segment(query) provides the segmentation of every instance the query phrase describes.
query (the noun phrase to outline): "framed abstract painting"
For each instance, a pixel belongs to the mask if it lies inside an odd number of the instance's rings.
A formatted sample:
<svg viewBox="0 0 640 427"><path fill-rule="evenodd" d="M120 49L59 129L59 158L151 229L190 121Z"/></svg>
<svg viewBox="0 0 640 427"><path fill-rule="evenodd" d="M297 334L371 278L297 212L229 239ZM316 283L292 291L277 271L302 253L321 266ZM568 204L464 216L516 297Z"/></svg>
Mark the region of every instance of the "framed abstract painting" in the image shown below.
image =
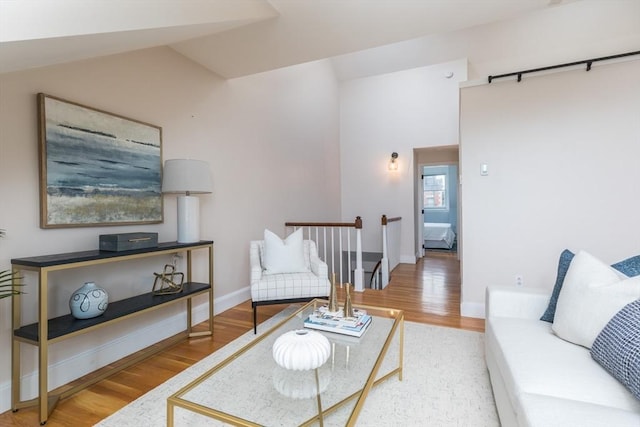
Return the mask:
<svg viewBox="0 0 640 427"><path fill-rule="evenodd" d="M161 223L163 219L163 202L161 189L162 175L162 131L160 127L40 93L38 99L40 184L40 228L54 228Z"/></svg>

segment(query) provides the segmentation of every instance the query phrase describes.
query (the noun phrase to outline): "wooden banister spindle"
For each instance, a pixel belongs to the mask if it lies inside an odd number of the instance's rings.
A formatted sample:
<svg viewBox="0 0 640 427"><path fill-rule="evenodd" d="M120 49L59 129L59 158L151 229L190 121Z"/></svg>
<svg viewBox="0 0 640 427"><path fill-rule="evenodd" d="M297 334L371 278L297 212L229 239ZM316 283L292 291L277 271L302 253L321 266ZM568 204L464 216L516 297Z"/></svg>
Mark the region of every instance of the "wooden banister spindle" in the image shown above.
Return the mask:
<svg viewBox="0 0 640 427"><path fill-rule="evenodd" d="M381 261L381 276L380 290L387 285L389 281L389 264L388 243L387 224L388 220L386 215L382 215L381 221L382 229L382 249L383 255Z"/></svg>
<svg viewBox="0 0 640 427"><path fill-rule="evenodd" d="M357 216L355 221L356 235L356 268L354 274L354 279L355 291L362 292L364 291L364 275L362 255L362 220L360 216Z"/></svg>

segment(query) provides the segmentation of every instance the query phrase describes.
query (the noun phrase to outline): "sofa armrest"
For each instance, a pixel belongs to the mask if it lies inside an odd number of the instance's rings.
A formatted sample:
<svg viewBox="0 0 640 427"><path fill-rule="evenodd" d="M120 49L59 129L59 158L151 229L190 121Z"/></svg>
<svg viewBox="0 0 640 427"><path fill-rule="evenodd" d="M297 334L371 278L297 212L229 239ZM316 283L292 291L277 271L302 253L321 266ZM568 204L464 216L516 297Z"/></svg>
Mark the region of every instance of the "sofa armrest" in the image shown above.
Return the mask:
<svg viewBox="0 0 640 427"><path fill-rule="evenodd" d="M486 315L487 319L491 317L508 317L530 319L539 319L543 314L546 309L550 299L550 292L542 289L526 288L498 287L488 287L486 291Z"/></svg>
<svg viewBox="0 0 640 427"><path fill-rule="evenodd" d="M328 265L317 256L310 256L310 263L311 271L317 276L324 278L328 278Z"/></svg>
<svg viewBox="0 0 640 427"><path fill-rule="evenodd" d="M251 268L250 277L250 283L253 284L259 282L262 278L262 271L261 267L257 266L259 267L252 266Z"/></svg>
<svg viewBox="0 0 640 427"><path fill-rule="evenodd" d="M259 247L260 243L259 241L252 241L250 244L250 268L251 266L250 275L250 283L252 284L257 282L261 280L263 272L262 266L261 264Z"/></svg>

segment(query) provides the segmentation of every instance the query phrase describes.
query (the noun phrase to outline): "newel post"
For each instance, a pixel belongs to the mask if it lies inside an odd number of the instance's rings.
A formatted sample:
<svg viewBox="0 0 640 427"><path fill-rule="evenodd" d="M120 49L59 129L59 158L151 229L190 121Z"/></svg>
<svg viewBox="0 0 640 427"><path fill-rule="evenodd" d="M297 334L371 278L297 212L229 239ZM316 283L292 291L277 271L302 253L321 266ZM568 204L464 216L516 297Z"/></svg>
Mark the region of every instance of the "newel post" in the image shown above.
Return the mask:
<svg viewBox="0 0 640 427"><path fill-rule="evenodd" d="M354 290L360 292L364 291L364 274L362 256L362 238L361 234L362 230L362 220L360 216L357 216L355 221L356 237L356 267L354 273Z"/></svg>
<svg viewBox="0 0 640 427"><path fill-rule="evenodd" d="M382 225L382 249L383 253L381 263L381 283L379 288L382 289L389 283L389 267L388 244L387 223L387 219L386 215L382 215L381 223Z"/></svg>

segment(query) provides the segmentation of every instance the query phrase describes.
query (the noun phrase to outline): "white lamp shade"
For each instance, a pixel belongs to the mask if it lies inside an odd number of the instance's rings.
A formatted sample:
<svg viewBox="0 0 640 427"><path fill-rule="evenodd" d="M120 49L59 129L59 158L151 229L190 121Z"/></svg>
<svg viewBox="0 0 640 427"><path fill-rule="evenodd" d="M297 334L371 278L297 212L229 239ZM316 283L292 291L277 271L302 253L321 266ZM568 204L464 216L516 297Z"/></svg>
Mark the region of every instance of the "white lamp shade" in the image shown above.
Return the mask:
<svg viewBox="0 0 640 427"><path fill-rule="evenodd" d="M163 173L162 193L187 194L204 194L212 192L212 184L209 166L207 162L199 160L187 159L173 159L165 161Z"/></svg>

